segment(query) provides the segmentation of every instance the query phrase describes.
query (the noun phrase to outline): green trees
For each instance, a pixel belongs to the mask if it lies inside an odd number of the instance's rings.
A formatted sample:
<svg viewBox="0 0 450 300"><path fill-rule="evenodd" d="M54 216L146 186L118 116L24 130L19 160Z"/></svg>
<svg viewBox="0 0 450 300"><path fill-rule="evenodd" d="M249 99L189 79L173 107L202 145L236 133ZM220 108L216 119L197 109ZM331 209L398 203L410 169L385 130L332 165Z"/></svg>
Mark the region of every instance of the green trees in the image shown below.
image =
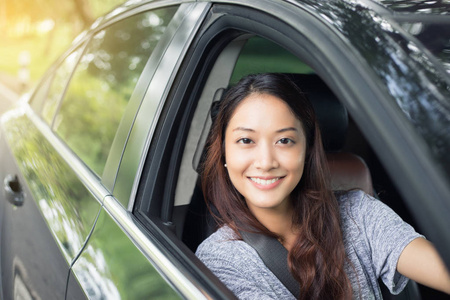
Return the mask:
<svg viewBox="0 0 450 300"><path fill-rule="evenodd" d="M0 0L0 38L1 42L0 53L1 58L0 65L0 72L5 72L16 77L19 70L18 55L24 51L29 52L31 59L30 70L32 82L36 81L56 58L65 50L79 33L90 26L95 19L111 10L116 6L124 2L124 0L67 0L63 1L55 0Z"/></svg>

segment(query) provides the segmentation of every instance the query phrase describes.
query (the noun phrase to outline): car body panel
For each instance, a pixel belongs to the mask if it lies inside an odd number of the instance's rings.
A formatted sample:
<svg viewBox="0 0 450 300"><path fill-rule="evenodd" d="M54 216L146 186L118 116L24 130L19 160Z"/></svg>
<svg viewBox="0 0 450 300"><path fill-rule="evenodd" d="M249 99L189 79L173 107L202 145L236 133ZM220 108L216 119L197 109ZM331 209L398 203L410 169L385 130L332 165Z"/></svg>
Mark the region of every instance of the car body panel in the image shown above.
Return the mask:
<svg viewBox="0 0 450 300"><path fill-rule="evenodd" d="M75 280L86 292L85 299L179 299L181 298L152 265L152 260L148 260L124 231L123 225L119 226L116 222L116 218L131 218L121 205L114 199L108 197L105 202L115 202L112 210L110 204L106 204L106 208L101 212L95 228L84 251L73 266L70 281ZM68 299L82 299L78 296L75 297L77 291L74 285L68 289ZM109 215L107 211L114 211Z"/></svg>
<svg viewBox="0 0 450 300"><path fill-rule="evenodd" d="M5 215L2 226L3 234L2 239L2 269L4 278L13 279L18 271L21 275L21 280L32 293L48 299L58 299L64 294L66 281L70 265L80 252L89 235L100 209L101 204L87 187L82 184L78 176L61 156L51 145L45 136L29 117L34 112L23 107L9 112L2 117L2 126L5 131L4 135L9 144L11 157L15 158L7 166L3 166L2 175L7 174L17 175L23 190L24 198L23 205L15 206L9 203L5 204ZM48 289L49 284L59 290L59 294ZM9 287L4 287L6 296L12 287L13 282ZM31 222L22 222L27 219ZM44 129L46 124L41 124Z"/></svg>

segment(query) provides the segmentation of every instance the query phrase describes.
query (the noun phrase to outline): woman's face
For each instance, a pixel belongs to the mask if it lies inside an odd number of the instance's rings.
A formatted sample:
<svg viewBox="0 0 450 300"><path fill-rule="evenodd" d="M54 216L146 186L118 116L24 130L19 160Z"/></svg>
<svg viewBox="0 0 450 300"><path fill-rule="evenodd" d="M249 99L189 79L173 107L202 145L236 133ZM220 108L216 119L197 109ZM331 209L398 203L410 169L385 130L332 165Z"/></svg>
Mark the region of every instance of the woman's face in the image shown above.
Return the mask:
<svg viewBox="0 0 450 300"><path fill-rule="evenodd" d="M306 146L306 140L301 123L291 111L286 103L277 97L267 94L258 94L254 93L244 99L237 107L227 126L225 133L225 157L228 173L234 186L245 198L248 206L254 215L258 217L265 212L277 210L283 213L289 211L290 207L289 200L289 195L299 182L303 174Z"/></svg>

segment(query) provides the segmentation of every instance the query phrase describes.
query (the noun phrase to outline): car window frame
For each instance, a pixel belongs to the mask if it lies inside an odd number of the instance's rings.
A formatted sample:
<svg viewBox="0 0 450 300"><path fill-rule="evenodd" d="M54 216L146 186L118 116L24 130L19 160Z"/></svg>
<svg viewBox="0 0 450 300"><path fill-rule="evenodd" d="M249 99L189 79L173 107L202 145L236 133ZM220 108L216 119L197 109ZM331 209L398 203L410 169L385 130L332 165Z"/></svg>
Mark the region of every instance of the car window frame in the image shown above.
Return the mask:
<svg viewBox="0 0 450 300"><path fill-rule="evenodd" d="M144 222L147 226L143 226L142 220L131 212L133 200L128 208L123 206L118 198L123 193L127 201L133 192L131 189L135 179L140 177L140 170L143 166L136 165L136 162L131 162L133 173L130 177L128 161L132 159L141 164L140 156L146 154L148 144L161 111L158 111L153 122L145 122L145 114L149 108L149 104L140 102L135 105L140 109L133 122L133 126L129 134L119 169L113 195L104 198L103 207L108 213L120 226L133 242L162 274L184 297L192 299L210 299L204 289L205 282L214 282L214 289L210 291L209 295L218 295L217 299L235 299L234 295L204 266L196 259L194 254L187 249L182 243L173 239L159 238L172 235L174 233L160 222ZM210 3L184 3L181 6L179 27L183 30L176 30L158 65L152 67L152 78L159 78L145 84L145 97L140 101L145 101L146 97L152 97L159 102L166 98L169 91L167 86L155 86L155 82L162 80L173 81L174 71L180 67L181 60L173 60L174 53L178 53L175 57L183 58L202 21L208 12ZM186 267L191 268L192 266L204 270L193 277L190 272L185 272ZM185 250L180 252L172 251L180 248ZM167 69L167 64L176 66ZM141 152L136 156L136 147ZM162 104L157 107L162 110ZM177 259L166 259L176 257ZM174 248L173 243L177 244Z"/></svg>
<svg viewBox="0 0 450 300"><path fill-rule="evenodd" d="M145 66L143 71L139 74L138 79L129 98L129 100L124 110L119 124L115 132L114 138L111 142L110 150L106 159L104 168L102 174L97 174L89 165L88 167L101 181L110 191L113 191L116 176L128 135L131 129L134 117L139 106L135 104L140 102L142 98L142 83L146 84L145 72L149 69L148 65L155 61L158 61L166 46L166 40L170 39L170 34L165 32L170 30L170 26L171 20L162 36L163 41L159 40L155 48L150 55L147 60L142 62ZM71 73L70 77L58 104L52 124L52 129L59 138L73 151L66 142L64 137L59 136L55 129L55 120L59 115L61 106L66 99L67 93L73 81L73 76L77 71L80 62L86 54L96 35L125 20L144 13L159 9L179 6L176 2L172 1L160 6L153 4L140 6L115 15L100 23L83 36L84 43L77 61ZM79 159L84 162L83 157Z"/></svg>
<svg viewBox="0 0 450 300"><path fill-rule="evenodd" d="M218 4L213 6L209 21L205 21L200 36L216 25L218 33L224 28L233 29L239 28L262 36L283 45L287 49L294 53L313 68L317 72L349 110L359 125L364 125L362 131L381 158L386 168L390 161L390 149L386 149L385 142L392 141L390 148L397 147L396 152L414 145L415 149L410 149L407 158L417 157L425 147L417 135L402 116L386 91L379 88L382 84L375 74L369 71L362 58L355 63L355 58L360 56L346 44L346 40L307 9L290 10L286 3L286 10L268 9L275 4L264 1L259 6L240 3L242 10L236 15L232 15L233 7L239 7L237 3L232 5ZM183 147L183 134L176 136L177 143L168 141L174 126L173 121L162 118L159 124L161 126L159 140L151 145L146 158L149 165L146 170L147 174L142 175L140 188L133 213L147 226L155 226L161 216L170 214L170 209L175 191L179 166L179 162ZM166 106L175 105L171 110L178 110L173 99L179 99L185 97L193 97L191 92L196 91L195 87L188 87L192 74L202 74L207 70L195 71L200 61L194 62L195 56L189 56L190 61L177 76L177 85ZM270 20L267 15L259 19L253 16L268 12L274 19L283 20L281 27L287 28L275 35L277 23L272 22L264 29L254 29L258 26L250 26L251 22L269 24ZM431 159L427 157L420 157L421 162L417 168L429 172L436 178L439 174L430 164ZM440 191L434 194L439 199L439 194L443 196L448 189L439 182L426 186L430 182L420 184L427 192L436 188ZM412 193L404 191L409 187L409 183L401 179L396 181L396 186L400 187L404 199ZM393 132L382 134L373 128L374 124L379 129L389 125L394 128ZM438 245L441 252L450 247L447 241ZM168 227L172 226L171 221L163 219L161 223ZM398 173L391 164L388 171L392 175ZM185 123L181 123L179 118L175 127L184 128ZM149 199L157 199L161 204L148 203ZM292 27L305 29L302 33L295 32ZM393 165L404 167L403 162L394 161ZM413 200L406 204L414 207L418 200ZM147 213L151 206L155 211L150 217ZM222 8L223 21L217 14ZM153 178L146 182L150 173ZM215 38L214 33L211 33L210 39ZM408 132L407 138L401 135ZM443 227L437 224L442 233ZM432 225L426 230L430 233ZM202 50L206 49L194 44ZM352 74L346 78L344 74ZM205 78L196 80L201 82ZM422 199L418 195L415 199ZM163 161L167 158L172 161ZM182 119L190 117L185 115Z"/></svg>
<svg viewBox="0 0 450 300"><path fill-rule="evenodd" d="M128 203L127 210L132 211L139 181L141 176L144 162L142 158L146 156L149 149L148 146L151 142L165 99L169 91L170 84L173 80L176 73L180 65L188 46L196 33L207 11L210 4L205 2L195 3L190 3L181 2L179 13L175 15L174 20L172 36L163 52L163 56L153 64L149 63L149 67L144 69L148 73L146 81L142 82L141 88L142 98L138 99L130 106L137 110L132 119L132 126L126 137L126 144L121 158L118 172L114 182L113 194L120 203ZM155 117L149 123L148 116L149 113Z"/></svg>
<svg viewBox="0 0 450 300"><path fill-rule="evenodd" d="M176 16L180 14L183 10L180 1L168 1L162 4L160 3L148 3L126 12L119 14L120 20L141 13L152 10L160 9L172 6L179 6L177 11L169 23L160 40L147 61L143 70L140 75L121 120L111 147L102 176L102 183L106 186L117 196L116 184L119 176L119 171L127 145L135 123L136 116L147 90L149 82L153 77L156 70L173 37L177 25ZM128 199L121 200L120 197L116 197L122 204L126 208ZM101 28L108 26L113 21L109 21L102 24ZM119 18L116 16L114 22Z"/></svg>

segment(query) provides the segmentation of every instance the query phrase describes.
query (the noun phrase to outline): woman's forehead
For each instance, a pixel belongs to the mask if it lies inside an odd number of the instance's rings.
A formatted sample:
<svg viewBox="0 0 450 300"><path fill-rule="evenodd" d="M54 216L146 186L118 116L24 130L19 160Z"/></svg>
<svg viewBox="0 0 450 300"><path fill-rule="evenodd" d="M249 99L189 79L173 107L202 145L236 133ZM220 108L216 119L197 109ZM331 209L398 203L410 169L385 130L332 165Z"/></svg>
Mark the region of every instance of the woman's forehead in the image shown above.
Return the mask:
<svg viewBox="0 0 450 300"><path fill-rule="evenodd" d="M279 98L270 94L265 94L255 93L248 96L237 106L230 119L228 125L233 131L237 128L258 129L270 129L279 130L285 128L293 127L302 129L301 122L294 114L286 102Z"/></svg>

